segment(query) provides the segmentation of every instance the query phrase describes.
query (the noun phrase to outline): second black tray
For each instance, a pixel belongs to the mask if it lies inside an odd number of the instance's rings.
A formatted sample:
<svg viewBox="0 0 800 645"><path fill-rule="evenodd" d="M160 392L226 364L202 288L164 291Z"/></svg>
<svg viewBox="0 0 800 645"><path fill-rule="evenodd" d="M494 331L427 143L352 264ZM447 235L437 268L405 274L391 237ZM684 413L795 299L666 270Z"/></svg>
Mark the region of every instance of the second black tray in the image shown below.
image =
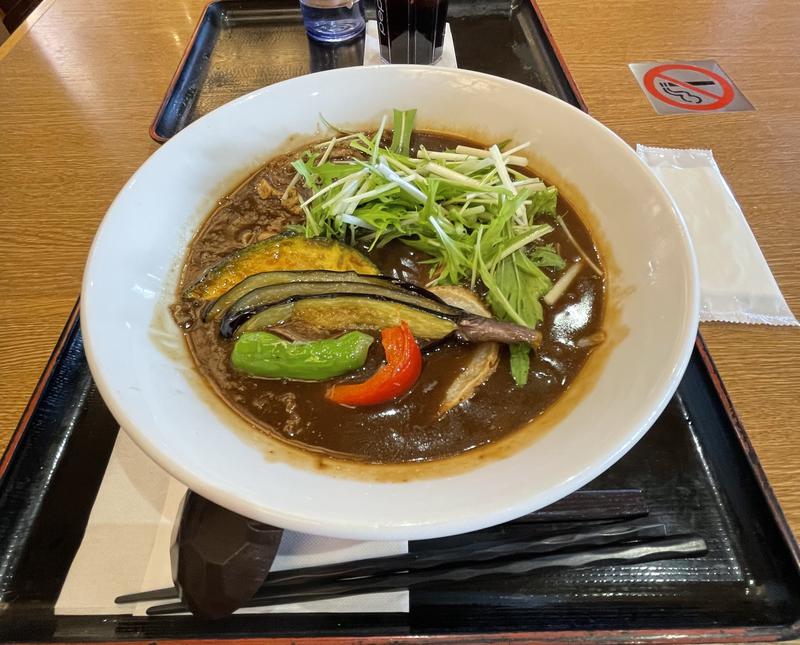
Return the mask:
<svg viewBox="0 0 800 645"><path fill-rule="evenodd" d="M216 0L208 4L187 47L150 131L155 140L163 142L187 125L215 108L256 89L307 73L363 64L364 37L343 45L333 46L317 43L307 38L296 0ZM520 2L508 0L477 2L470 0L450 0L448 20L451 26L459 67L499 75L535 87L583 108L581 99L564 70L533 5L526 0ZM367 17L373 17L372 2L367 4Z"/></svg>

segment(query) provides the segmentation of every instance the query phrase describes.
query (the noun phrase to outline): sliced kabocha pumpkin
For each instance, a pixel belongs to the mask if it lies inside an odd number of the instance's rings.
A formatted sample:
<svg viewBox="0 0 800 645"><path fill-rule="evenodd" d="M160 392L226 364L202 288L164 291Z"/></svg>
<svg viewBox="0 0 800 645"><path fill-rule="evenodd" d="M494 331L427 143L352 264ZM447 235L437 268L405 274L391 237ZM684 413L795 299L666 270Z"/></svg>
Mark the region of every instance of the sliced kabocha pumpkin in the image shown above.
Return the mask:
<svg viewBox="0 0 800 645"><path fill-rule="evenodd" d="M306 271L269 271L255 274L243 280L208 306L204 314L204 321L214 320L221 314L228 309L241 298L260 288L290 283L361 283L389 289L403 291L430 298L441 303L441 300L430 292L416 285L383 275L365 275L350 271L310 270Z"/></svg>
<svg viewBox="0 0 800 645"><path fill-rule="evenodd" d="M355 249L338 241L322 238L306 238L299 235L282 233L243 248L227 256L204 272L196 281L186 288L183 295L188 299L210 300L221 296L247 277L261 272L306 270L351 271L367 275L378 275L378 269L368 258Z"/></svg>

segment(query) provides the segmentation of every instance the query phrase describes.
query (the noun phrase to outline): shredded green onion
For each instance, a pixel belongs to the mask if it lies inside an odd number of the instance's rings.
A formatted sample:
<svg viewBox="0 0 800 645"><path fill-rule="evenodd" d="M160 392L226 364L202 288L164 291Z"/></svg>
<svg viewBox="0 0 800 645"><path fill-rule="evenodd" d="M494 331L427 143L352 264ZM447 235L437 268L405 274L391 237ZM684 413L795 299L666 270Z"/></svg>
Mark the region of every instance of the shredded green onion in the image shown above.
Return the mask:
<svg viewBox="0 0 800 645"><path fill-rule="evenodd" d="M542 300L547 293L556 296L550 274L563 271L566 263L546 238L560 222L556 215L557 189L512 167L526 167L528 159L516 154L530 146L527 142L512 147L509 140L485 149L463 146L440 152L411 149L416 110L394 110L391 145L382 146L386 117L372 136L365 132L349 133L322 120L337 135L323 144L318 144L291 163L305 187L300 205L305 214L304 234L347 240L360 240L375 249L395 240L430 255L430 284L470 283L474 287L479 279L486 288L486 299L496 317L535 328L543 318ZM510 369L516 383L523 386L528 380L530 346L514 344L510 350ZM334 149L344 148L352 152L347 160L338 152L333 162L328 161Z"/></svg>

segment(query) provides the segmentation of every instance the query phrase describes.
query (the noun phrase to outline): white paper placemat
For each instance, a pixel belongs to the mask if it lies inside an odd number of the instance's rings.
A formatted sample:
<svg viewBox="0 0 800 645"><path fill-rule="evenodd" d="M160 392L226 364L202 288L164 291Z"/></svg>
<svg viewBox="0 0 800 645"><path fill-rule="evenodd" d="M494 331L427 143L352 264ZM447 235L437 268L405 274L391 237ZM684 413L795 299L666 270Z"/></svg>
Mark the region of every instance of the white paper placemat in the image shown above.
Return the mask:
<svg viewBox="0 0 800 645"><path fill-rule="evenodd" d="M116 605L113 599L120 595L172 585L169 555L173 525L186 488L157 465L138 448L122 429L119 434L90 516L82 542L70 569L55 607L56 615L119 614L143 615L148 607L165 601ZM353 541L329 538L285 531L273 570L319 565L366 558L407 553L408 545L405 541ZM269 607L241 610L248 613L365 612L408 612L408 591L364 595Z"/></svg>

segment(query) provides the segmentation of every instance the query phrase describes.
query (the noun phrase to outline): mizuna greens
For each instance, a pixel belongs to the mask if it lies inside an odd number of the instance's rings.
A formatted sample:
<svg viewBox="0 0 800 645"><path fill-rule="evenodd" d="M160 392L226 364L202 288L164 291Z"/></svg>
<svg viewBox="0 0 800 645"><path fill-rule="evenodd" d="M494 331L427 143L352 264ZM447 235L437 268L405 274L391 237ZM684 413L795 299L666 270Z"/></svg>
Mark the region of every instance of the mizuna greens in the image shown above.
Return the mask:
<svg viewBox="0 0 800 645"><path fill-rule="evenodd" d="M359 240L376 248L395 240L430 255L430 285L468 283L474 288L479 279L487 289L487 301L496 317L534 329L543 318L542 298L553 288L553 281L542 269L564 270L566 262L545 238L559 224L556 213L557 189L521 172L528 160L516 154L530 145L495 144L486 150L463 146L439 153L420 147L413 155L410 146L416 110L394 111L391 145L383 145L387 122L385 116L374 134L338 132L329 141L311 148L292 164L307 191L298 199L306 221L301 227L308 238L320 236L352 242ZM511 372L518 386L528 381L530 345L511 345ZM354 153L351 158L330 160L333 147L348 145Z"/></svg>

